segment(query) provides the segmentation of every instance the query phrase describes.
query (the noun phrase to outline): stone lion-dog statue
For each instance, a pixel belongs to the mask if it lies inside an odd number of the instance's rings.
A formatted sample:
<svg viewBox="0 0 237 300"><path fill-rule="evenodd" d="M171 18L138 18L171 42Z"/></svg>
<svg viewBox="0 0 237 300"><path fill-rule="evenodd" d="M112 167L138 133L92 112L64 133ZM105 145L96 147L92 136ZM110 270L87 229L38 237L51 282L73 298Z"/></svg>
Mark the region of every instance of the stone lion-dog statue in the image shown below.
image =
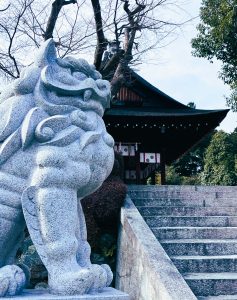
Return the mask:
<svg viewBox="0 0 237 300"><path fill-rule="evenodd" d="M102 80L99 72L84 59L77 59L73 57L57 58L54 41L50 39L42 44L37 53L33 64L23 70L20 77L2 89L0 96L0 238L0 297L11 296L21 293L26 284L26 277L24 267L16 265L16 252L24 237L24 230L26 225L38 253L48 272L48 285L51 293L61 295L69 295L95 293L110 285L113 276L109 266L92 264L90 260L90 247L87 241L87 236L85 220L80 201L84 197L99 188L111 171L114 160L114 140L106 131L102 116L110 101L110 85L108 81Z"/></svg>

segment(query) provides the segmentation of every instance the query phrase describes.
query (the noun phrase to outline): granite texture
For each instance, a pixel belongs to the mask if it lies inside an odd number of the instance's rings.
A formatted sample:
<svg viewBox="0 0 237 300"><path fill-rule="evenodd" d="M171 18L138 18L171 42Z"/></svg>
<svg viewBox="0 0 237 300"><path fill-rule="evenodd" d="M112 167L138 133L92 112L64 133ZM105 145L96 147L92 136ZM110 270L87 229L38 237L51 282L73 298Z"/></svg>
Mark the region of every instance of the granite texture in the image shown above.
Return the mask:
<svg viewBox="0 0 237 300"><path fill-rule="evenodd" d="M109 288L104 288L102 292L100 293L82 295L66 296L62 296L54 295L50 294L47 290L40 289L30 290L24 290L21 295L14 297L14 299L19 300L72 300L129 300L129 296L126 294L113 288L107 287ZM13 299L10 297L6 298L4 299Z"/></svg>
<svg viewBox="0 0 237 300"><path fill-rule="evenodd" d="M112 169L114 158L113 139L107 132L102 118L104 110L108 106L110 97L110 82L101 79L101 75L96 71L94 66L88 64L85 60L68 57L61 59L56 56L54 41L50 39L41 46L36 55L34 63L22 72L20 78L14 81L1 91L0 102L0 237L0 296L16 295L24 286L24 279L18 283L15 277L15 270L12 270L12 277L5 273L4 265L14 265L16 252L24 236L23 232L26 225L37 251L49 274L49 285L51 293L61 295L85 294L99 291L110 284L112 280L112 272L107 265L93 265L90 261L90 247L87 241L86 225L80 201L84 197L99 188ZM10 279L6 283L5 276Z"/></svg>
<svg viewBox="0 0 237 300"><path fill-rule="evenodd" d="M197 299L160 244L157 240L131 200L129 196L127 196L124 207L122 209L121 216L120 235L118 245L117 270L116 279L116 288L117 288L129 294L131 300L193 300Z"/></svg>

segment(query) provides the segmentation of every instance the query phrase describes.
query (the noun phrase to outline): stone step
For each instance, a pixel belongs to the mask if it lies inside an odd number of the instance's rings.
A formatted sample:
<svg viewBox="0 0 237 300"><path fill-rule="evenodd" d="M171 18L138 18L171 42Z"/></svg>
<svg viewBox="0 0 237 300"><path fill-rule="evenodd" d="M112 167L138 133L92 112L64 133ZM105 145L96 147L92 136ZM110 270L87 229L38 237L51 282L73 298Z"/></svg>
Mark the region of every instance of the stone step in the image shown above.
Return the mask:
<svg viewBox="0 0 237 300"><path fill-rule="evenodd" d="M211 207L185 206L148 206L150 207L142 206L138 206L137 208L143 216L165 215L180 216L233 216L237 215L237 207Z"/></svg>
<svg viewBox="0 0 237 300"><path fill-rule="evenodd" d="M136 197L132 198L132 200L136 206L198 206L209 207L207 206L216 207L226 207L224 206L232 207L236 207L237 199L237 197L216 198L212 197L203 197L199 196L195 197L193 196L187 197L183 195L179 196L181 197L148 197L150 198L142 197Z"/></svg>
<svg viewBox="0 0 237 300"><path fill-rule="evenodd" d="M201 198L208 197L212 198L216 198L216 193L205 193L201 194L196 192L190 192L186 193L178 192L160 192L162 191L156 192L146 192L142 191L144 192L130 192L129 194L132 199L139 198L147 198L145 199L152 198L161 198L163 199L168 198L166 199L173 198ZM231 196L233 195L228 195Z"/></svg>
<svg viewBox="0 0 237 300"><path fill-rule="evenodd" d="M233 227L237 226L237 217L235 216L151 216L147 217L144 217L145 220L149 227L171 227L180 226L201 227Z"/></svg>
<svg viewBox="0 0 237 300"><path fill-rule="evenodd" d="M146 197L161 196L165 197L170 196L183 195L187 196L192 195L199 195L204 196L213 195L217 198L232 197L236 197L237 190L237 186L228 187L224 188L220 188L217 186L201 186L199 187L189 186L185 185L187 186L169 186L164 188L160 186L161 187L156 187L152 186L148 187L132 188L128 185L128 194L132 197Z"/></svg>
<svg viewBox="0 0 237 300"><path fill-rule="evenodd" d="M226 272L224 273L184 273L183 276L187 283L190 287L196 296L208 296L229 295L233 295L237 294L237 273Z"/></svg>
<svg viewBox="0 0 237 300"><path fill-rule="evenodd" d="M171 259L177 268L181 273L194 272L229 272L237 272L237 255L217 255L215 256L170 256Z"/></svg>
<svg viewBox="0 0 237 300"><path fill-rule="evenodd" d="M186 192L184 191L212 192L222 192L224 193L237 191L237 187L235 186L214 186L196 185L135 185L129 184L128 187L128 191L179 191Z"/></svg>
<svg viewBox="0 0 237 300"><path fill-rule="evenodd" d="M176 186L172 185L166 186L134 186L128 185L128 193L131 197L140 196L144 197L148 197L156 195L162 196L177 195L189 195L193 194L204 195L215 195L216 198L222 198L232 196L232 197L236 197L237 190L236 186L200 186L190 186L186 185L180 186L182 185Z"/></svg>
<svg viewBox="0 0 237 300"><path fill-rule="evenodd" d="M237 300L237 294L235 295L227 295L211 296L200 296L196 298L199 300Z"/></svg>
<svg viewBox="0 0 237 300"><path fill-rule="evenodd" d="M231 255L237 254L237 239L172 239L168 240L160 240L161 245L169 256L176 255Z"/></svg>
<svg viewBox="0 0 237 300"><path fill-rule="evenodd" d="M181 197L190 198L199 198L197 197L206 198L224 199L227 198L236 198L237 188L235 191L229 192L217 192L211 191L207 192L189 191L132 191L128 192L129 195L132 199L137 198L177 198Z"/></svg>
<svg viewBox="0 0 237 300"><path fill-rule="evenodd" d="M161 239L223 239L237 239L237 227L161 227L163 228L155 227L151 227L151 229L158 240Z"/></svg>
<svg viewBox="0 0 237 300"><path fill-rule="evenodd" d="M199 198L190 200L186 198L169 198L171 199L163 198L134 198L132 200L137 207L142 206L150 207L159 206L165 206L163 207L170 206L205 206L205 202L204 200Z"/></svg>

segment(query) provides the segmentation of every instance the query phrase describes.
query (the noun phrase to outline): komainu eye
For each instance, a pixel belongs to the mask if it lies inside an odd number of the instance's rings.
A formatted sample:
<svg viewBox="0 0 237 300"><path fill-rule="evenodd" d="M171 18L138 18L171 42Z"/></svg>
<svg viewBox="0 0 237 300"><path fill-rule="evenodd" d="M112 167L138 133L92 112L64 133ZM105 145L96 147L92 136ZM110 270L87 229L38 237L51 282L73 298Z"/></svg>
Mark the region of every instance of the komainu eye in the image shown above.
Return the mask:
<svg viewBox="0 0 237 300"><path fill-rule="evenodd" d="M74 72L72 73L73 77L74 77L79 80L86 80L84 79L88 78L84 73L80 72Z"/></svg>

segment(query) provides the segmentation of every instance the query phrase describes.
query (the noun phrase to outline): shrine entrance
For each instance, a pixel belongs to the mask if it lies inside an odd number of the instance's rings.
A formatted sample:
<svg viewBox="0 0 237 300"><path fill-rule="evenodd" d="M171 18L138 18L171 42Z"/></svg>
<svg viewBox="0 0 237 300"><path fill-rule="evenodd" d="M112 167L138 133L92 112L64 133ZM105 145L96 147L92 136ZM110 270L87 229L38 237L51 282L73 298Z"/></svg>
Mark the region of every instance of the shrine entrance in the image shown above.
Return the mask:
<svg viewBox="0 0 237 300"><path fill-rule="evenodd" d="M116 152L123 156L125 169L124 172L124 177L125 183L130 184L165 184L165 168L163 167L164 163L162 165L162 158L161 153L153 152L155 153L147 152L141 152L140 148L142 148L140 143L124 143L120 142L115 144L114 148Z"/></svg>
<svg viewBox="0 0 237 300"><path fill-rule="evenodd" d="M216 128L225 117L229 110L206 110L196 109L185 105L177 101L150 84L136 73L130 69L128 70L127 81L117 94L111 101L111 107L106 110L103 117L107 130L113 137L116 143L115 147L115 151L121 153L124 159L125 171L124 176L126 183L137 184L158 183L165 184L165 165L169 165L201 140L207 134Z"/></svg>

